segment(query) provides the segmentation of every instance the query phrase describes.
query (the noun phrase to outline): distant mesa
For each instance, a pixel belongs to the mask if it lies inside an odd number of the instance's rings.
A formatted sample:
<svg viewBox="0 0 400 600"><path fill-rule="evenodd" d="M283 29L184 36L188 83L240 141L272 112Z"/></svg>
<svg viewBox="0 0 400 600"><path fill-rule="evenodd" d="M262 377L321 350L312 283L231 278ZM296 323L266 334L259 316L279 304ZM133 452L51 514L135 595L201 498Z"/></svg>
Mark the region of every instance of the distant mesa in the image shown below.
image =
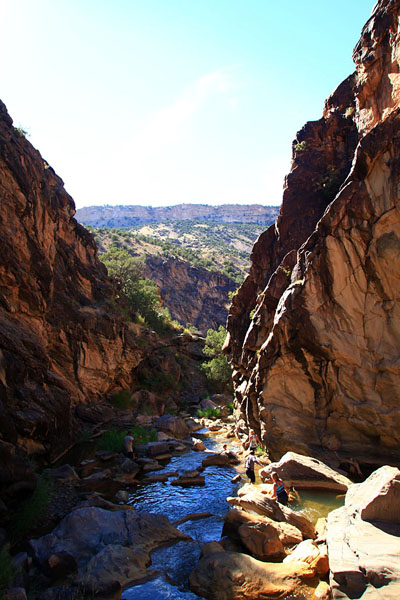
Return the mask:
<svg viewBox="0 0 400 600"><path fill-rule="evenodd" d="M117 228L124 227L133 227L151 222L193 220L223 223L257 224L270 225L275 221L279 213L279 207L275 206L229 204L217 206L211 206L204 204L186 204L164 207L151 207L135 205L127 206L94 206L77 209L76 218L82 224L100 228L105 227Z"/></svg>

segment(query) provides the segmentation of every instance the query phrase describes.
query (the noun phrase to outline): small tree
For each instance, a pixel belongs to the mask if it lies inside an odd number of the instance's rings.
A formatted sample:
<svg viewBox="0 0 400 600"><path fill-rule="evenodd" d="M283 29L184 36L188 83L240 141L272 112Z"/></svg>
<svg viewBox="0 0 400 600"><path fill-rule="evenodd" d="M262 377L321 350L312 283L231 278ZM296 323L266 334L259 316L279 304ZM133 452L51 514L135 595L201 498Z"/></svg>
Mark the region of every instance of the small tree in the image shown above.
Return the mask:
<svg viewBox="0 0 400 600"><path fill-rule="evenodd" d="M209 329L206 336L206 343L203 352L210 360L202 364L201 368L204 372L212 385L220 389L232 389L232 377L231 368L228 363L226 357L222 352L222 348L227 334L226 329L221 325L217 330Z"/></svg>

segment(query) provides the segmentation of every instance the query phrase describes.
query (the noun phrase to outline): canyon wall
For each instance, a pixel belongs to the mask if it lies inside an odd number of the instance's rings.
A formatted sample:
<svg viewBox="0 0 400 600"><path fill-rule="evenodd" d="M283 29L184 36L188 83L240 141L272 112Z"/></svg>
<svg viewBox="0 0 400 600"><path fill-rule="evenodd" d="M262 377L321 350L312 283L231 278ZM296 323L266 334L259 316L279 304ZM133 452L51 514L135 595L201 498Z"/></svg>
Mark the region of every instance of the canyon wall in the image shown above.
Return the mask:
<svg viewBox="0 0 400 600"><path fill-rule="evenodd" d="M355 73L346 79L326 101L322 119L303 126L293 144L292 168L285 182L282 206L277 223L262 234L254 247L249 275L233 300L229 315L226 348L234 369L235 394L242 430L250 426L258 430L275 459L288 449L343 460L355 458L369 465L400 461L400 419L399 400L400 378L400 222L399 204L400 186L400 59L399 0L377 2L354 51Z"/></svg>
<svg viewBox="0 0 400 600"><path fill-rule="evenodd" d="M205 336L209 328L216 329L221 325L225 326L228 312L229 300L229 292L233 292L238 286L233 280L221 273L213 272L200 267L196 267L185 261L176 258L148 255L146 259L145 275L157 284L161 296L165 305L169 310L172 317L184 326L189 323L193 325Z"/></svg>
<svg viewBox="0 0 400 600"><path fill-rule="evenodd" d="M75 207L61 180L19 130L14 127L4 105L0 103L0 429L0 482L3 487L25 485L29 478L29 470L21 457L25 455L45 455L51 459L77 434L76 407L89 402L96 402L114 389L130 384L133 369L142 361L143 351L136 344L137 326L125 322L113 307L112 290L105 268L97 258L93 237L74 219Z"/></svg>
<svg viewBox="0 0 400 600"><path fill-rule="evenodd" d="M96 227L130 227L153 222L190 220L208 221L222 223L249 223L267 225L274 222L279 209L275 206L247 205L228 205L214 206L195 204L180 204L175 206L161 207L151 207L134 205L130 206L94 206L78 209L76 216L79 222Z"/></svg>

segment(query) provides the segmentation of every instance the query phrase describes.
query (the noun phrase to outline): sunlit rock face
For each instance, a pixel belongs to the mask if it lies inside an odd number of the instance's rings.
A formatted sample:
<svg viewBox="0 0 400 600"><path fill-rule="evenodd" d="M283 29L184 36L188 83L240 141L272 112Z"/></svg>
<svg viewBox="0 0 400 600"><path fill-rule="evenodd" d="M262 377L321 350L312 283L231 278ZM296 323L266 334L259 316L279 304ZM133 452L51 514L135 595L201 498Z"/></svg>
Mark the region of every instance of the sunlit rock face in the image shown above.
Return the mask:
<svg viewBox="0 0 400 600"><path fill-rule="evenodd" d="M232 360L237 401L245 424L258 429L276 459L288 449L309 454L326 454L355 457L367 463L397 461L400 457L400 420L399 399L400 379L400 222L399 199L400 190L399 25L400 1L377 2L354 52L356 72L341 84L326 102L322 120L308 124L300 131L293 145L292 167L285 186L280 216L276 225L263 233L253 249L251 272L233 301L228 320L229 337L226 344Z"/></svg>
<svg viewBox="0 0 400 600"><path fill-rule="evenodd" d="M0 103L0 408L1 465L0 479L5 486L13 478L11 457L19 452L56 454L68 441L74 428L74 408L76 404L95 401L111 390L130 381L131 371L141 359L141 353L136 346L134 326L127 325L111 307L112 290L103 265L98 261L93 237L74 219L75 208L60 179L27 140L13 125L4 105Z"/></svg>

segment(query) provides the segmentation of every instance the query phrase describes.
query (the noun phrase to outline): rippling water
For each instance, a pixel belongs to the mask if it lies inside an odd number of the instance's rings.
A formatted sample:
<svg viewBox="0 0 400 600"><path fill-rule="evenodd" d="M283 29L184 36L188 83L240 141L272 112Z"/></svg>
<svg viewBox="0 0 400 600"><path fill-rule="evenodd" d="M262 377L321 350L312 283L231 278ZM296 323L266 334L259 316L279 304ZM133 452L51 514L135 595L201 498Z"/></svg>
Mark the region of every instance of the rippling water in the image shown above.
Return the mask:
<svg viewBox="0 0 400 600"><path fill-rule="evenodd" d="M238 472L232 467L213 467L204 468L205 486L184 488L170 485L172 478L166 482L149 483L138 486L131 495L129 503L138 510L166 515L172 522L193 513L212 513L212 517L187 521L177 527L192 538L194 542L182 542L153 552L151 569L157 572L156 576L152 581L129 588L123 594L122 598L126 600L199 600L198 596L188 590L188 577L198 562L202 543L220 539L225 515L231 507L226 501L226 496L235 495L240 484L232 484L231 479ZM301 502L297 507L298 511L315 523L318 517L327 515L329 511L343 504L343 499L336 498L335 494L329 493L301 492ZM196 468L209 453L205 451L189 451L172 458L160 473L174 471L179 473ZM197 432L196 436L201 437L209 451L220 452L225 439L216 440ZM305 596L300 593L288 596L286 600L305 600Z"/></svg>
<svg viewBox="0 0 400 600"><path fill-rule="evenodd" d="M123 593L125 600L171 600L180 599L191 600L200 598L188 590L187 583L188 577L198 561L202 543L220 539L225 515L230 507L226 500L227 496L236 494L239 484L232 484L231 479L237 473L232 466L223 467L211 466L204 469L205 485L185 488L170 485L170 481L146 484L136 487L128 502L138 510L166 515L172 522L193 513L212 513L212 517L188 521L178 526L181 531L193 538L194 542L181 542L167 548L163 548L153 553L151 568L161 572L159 576L147 583L130 588ZM201 451L191 451L172 458L160 473L174 471L180 473L201 466L202 460L211 452ZM217 441L198 432L197 436L202 438L208 450L214 452L221 452L224 440Z"/></svg>

